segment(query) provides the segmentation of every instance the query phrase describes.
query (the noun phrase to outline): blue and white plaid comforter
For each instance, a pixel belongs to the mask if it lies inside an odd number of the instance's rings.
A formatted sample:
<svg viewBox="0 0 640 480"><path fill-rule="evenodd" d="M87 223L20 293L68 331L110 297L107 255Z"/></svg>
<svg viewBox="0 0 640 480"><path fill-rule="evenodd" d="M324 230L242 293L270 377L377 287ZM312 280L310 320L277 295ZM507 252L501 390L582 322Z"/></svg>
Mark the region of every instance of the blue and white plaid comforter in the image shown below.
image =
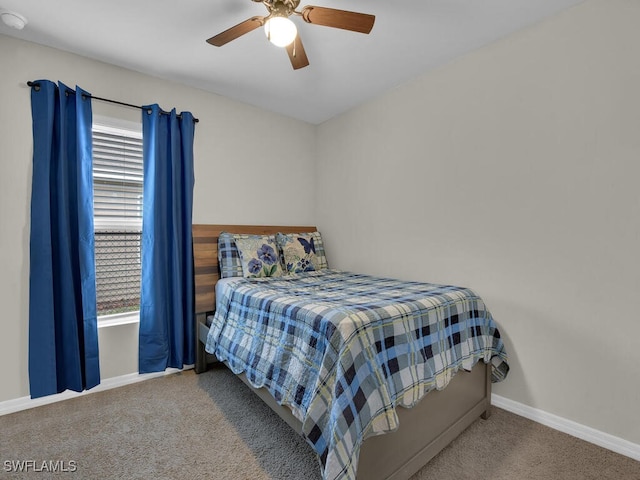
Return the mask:
<svg viewBox="0 0 640 480"><path fill-rule="evenodd" d="M217 310L208 335L206 350L227 362L234 373L244 372L254 387L266 387L280 404L288 405L303 424L303 434L319 456L324 480L355 479L359 451L363 438L394 430L399 426L395 406L413 406L430 390L444 388L459 368L470 370L478 360L493 363L493 381L501 381L508 372L507 358L499 332L481 298L467 288L393 280L331 270L324 270L276 278L233 280L217 299Z"/></svg>

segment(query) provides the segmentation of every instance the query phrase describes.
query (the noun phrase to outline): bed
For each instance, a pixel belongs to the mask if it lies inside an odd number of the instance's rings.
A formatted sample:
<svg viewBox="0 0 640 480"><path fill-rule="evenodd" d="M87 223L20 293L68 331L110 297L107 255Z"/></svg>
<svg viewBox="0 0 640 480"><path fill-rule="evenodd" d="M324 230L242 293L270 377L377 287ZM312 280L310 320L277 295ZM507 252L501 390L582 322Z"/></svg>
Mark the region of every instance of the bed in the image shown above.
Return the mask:
<svg viewBox="0 0 640 480"><path fill-rule="evenodd" d="M331 285L340 285L322 305L333 304L335 291L353 281L359 289L366 276L329 270L302 273L278 279L231 280L222 292L220 308L212 327L208 325L216 308L216 287L220 278L220 267L218 260L218 238L223 231L249 235L300 234L315 232L316 227L299 226L193 225L197 342L195 371L199 373L206 371L208 364L219 359L205 351L206 342L233 372L299 434L303 435L319 457L324 479L408 479L479 417L488 418L490 411L491 382L504 378L508 369L502 343L488 311L493 343L491 354L484 354L483 361L465 359L453 368L430 368L439 374L406 389L385 387L385 402L374 400L383 378L391 378L389 367L395 358L382 365L360 362L356 374L346 368L351 365L342 358L352 352L352 346L329 345L325 350L334 353L325 355L329 364L315 369L323 372L322 388L282 391L272 384L264 381L264 377L277 376L272 370L257 366L260 359L241 363L240 355L229 354L242 350L232 344L231 337L244 335L251 319L236 318L230 306L235 302L246 306L254 301L253 317L272 324L286 317L285 313L299 308L272 309L282 296L289 296L287 287L295 281L296 299L305 298L312 291L325 290L321 281L332 280ZM353 384L355 390L348 395L350 406L365 402L374 415L359 417L361 411L341 403L344 390ZM438 292L434 298L473 294L461 287L428 286ZM453 327L448 317L445 324L450 328L447 339L439 332L442 341L461 336L456 313ZM475 298L468 315L475 318L484 309L480 298ZM389 297L398 296L398 286L388 279ZM375 343L378 354L382 349L380 345L389 341L383 335ZM339 370L343 362L346 366L341 374L325 375L330 369ZM305 368L293 368L297 375L307 378ZM303 354L296 365L304 363L304 355L313 356L315 348ZM368 368L385 373L360 374ZM352 318L355 307L349 305L347 317ZM339 304L331 309L332 314L344 308ZM378 404L389 403L393 396L393 409ZM426 284L406 285L407 291ZM348 385L339 382L346 377L350 380ZM393 350L404 347L390 345ZM259 380L256 372L262 372Z"/></svg>

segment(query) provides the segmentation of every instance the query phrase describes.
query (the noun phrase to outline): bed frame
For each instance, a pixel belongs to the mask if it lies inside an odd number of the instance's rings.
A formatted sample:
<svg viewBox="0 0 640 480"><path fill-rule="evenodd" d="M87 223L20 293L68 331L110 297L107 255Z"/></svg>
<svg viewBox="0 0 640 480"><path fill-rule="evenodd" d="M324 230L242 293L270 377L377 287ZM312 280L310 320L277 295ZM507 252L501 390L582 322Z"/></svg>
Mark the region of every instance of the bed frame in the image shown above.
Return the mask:
<svg viewBox="0 0 640 480"><path fill-rule="evenodd" d="M491 368L480 360L471 372L459 371L444 390L430 392L415 407L410 409L399 407L397 411L401 427L396 431L366 439L361 449L357 472L357 480L407 480L479 417L486 419L490 416ZM195 224L193 228L193 235L196 319L196 373L207 371L207 365L216 361L215 357L206 353L204 347L208 331L206 316L215 310L215 285L219 277L217 243L219 234L224 231L243 234L262 234L310 232L315 231L316 227L304 226L258 226L236 225L211 225ZM294 417L289 408L278 405L266 389L254 389L243 374L240 379L299 434L302 430L302 423Z"/></svg>

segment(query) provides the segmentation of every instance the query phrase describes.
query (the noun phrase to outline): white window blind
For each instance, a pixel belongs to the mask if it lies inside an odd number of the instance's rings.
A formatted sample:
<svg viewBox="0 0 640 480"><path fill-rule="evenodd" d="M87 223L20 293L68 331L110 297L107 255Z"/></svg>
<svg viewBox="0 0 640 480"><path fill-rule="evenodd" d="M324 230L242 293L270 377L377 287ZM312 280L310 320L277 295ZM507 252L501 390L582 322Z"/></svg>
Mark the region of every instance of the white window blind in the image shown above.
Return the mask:
<svg viewBox="0 0 640 480"><path fill-rule="evenodd" d="M142 133L94 124L93 129L93 162L94 184L94 221L96 230L101 230L113 228L140 231L142 224L142 188L143 182Z"/></svg>
<svg viewBox="0 0 640 480"><path fill-rule="evenodd" d="M143 179L142 132L138 129L126 129L94 123L93 130L94 225L98 316L119 314L138 311L140 299L140 276Z"/></svg>

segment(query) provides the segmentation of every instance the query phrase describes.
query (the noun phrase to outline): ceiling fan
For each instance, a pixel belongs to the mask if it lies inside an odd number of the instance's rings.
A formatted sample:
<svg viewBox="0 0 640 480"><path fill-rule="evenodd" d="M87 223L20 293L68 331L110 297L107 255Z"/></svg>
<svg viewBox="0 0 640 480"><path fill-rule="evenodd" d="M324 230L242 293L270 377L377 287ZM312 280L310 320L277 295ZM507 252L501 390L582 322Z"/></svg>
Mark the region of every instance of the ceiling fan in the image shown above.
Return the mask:
<svg viewBox="0 0 640 480"><path fill-rule="evenodd" d="M309 62L295 25L289 18L292 15L299 15L307 23L343 29L368 34L371 30L375 21L375 16L366 14L316 6L306 6L300 11L296 11L301 0L251 0L257 3L264 3L269 13L265 17L255 16L228 29L208 39L209 44L219 47L259 27L263 26L268 39L278 46L286 48L293 68L298 69L308 66Z"/></svg>

